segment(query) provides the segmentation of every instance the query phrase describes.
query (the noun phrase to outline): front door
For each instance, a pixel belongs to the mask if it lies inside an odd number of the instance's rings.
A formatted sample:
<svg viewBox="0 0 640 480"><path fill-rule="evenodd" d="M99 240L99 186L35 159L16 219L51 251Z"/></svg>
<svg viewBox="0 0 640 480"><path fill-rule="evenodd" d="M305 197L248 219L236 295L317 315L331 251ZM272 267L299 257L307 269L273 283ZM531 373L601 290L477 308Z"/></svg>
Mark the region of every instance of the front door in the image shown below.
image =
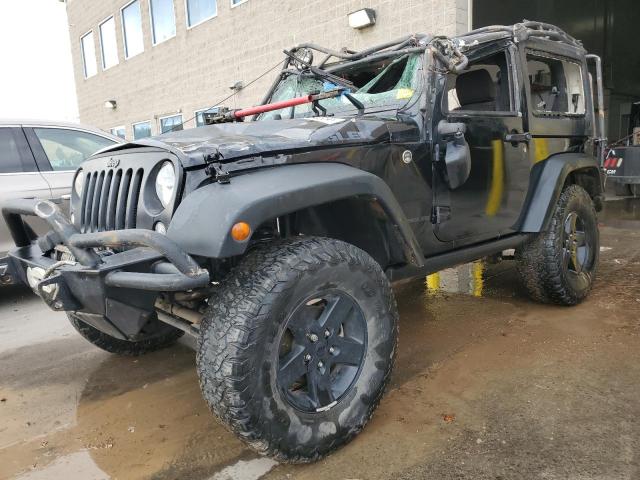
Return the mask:
<svg viewBox="0 0 640 480"><path fill-rule="evenodd" d="M461 185L453 187L441 170L440 180L435 190L435 203L438 215L434 215L436 236L442 241L462 244L485 240L511 232L516 224L527 193L530 168L527 151L527 135L524 135L523 118L514 86L519 84L517 75L516 48L512 45L506 44L498 48L494 45L468 54L470 62L468 68L460 74L449 73L445 79L442 97L442 116L450 123L462 123L466 125L465 139L470 149L471 165L469 176ZM441 160L446 152L447 142L441 140L438 144Z"/></svg>
<svg viewBox="0 0 640 480"><path fill-rule="evenodd" d="M25 133L29 142L43 177L49 184L53 201L60 204L60 208L67 214L69 210L72 185L75 172L84 160L97 151L103 148L115 144L113 140L87 131L64 127L33 126L25 129Z"/></svg>
<svg viewBox="0 0 640 480"><path fill-rule="evenodd" d="M35 198L48 199L51 195L49 185L38 170L33 156L21 127L17 126L6 126L0 127L0 208L8 201L23 198ZM0 258L15 246L9 230L3 218L0 216ZM46 222L38 217L24 217L25 220L37 234L44 234L48 229Z"/></svg>

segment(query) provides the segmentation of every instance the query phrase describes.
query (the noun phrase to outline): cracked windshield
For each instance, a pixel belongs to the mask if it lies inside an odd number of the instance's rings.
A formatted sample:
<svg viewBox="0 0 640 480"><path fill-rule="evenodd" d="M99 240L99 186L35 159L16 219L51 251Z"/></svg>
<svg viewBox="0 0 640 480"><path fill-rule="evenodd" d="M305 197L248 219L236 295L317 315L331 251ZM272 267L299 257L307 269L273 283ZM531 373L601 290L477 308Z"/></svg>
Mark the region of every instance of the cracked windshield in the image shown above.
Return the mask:
<svg viewBox="0 0 640 480"><path fill-rule="evenodd" d="M357 89L352 94L354 98L362 103L366 109L373 108L377 110L401 107L409 101L417 89L420 78L421 61L419 54L411 54L399 58L392 61L388 60L373 62L357 69L333 72L335 74L353 83ZM335 87L321 79L308 77L303 74L290 73L277 87L270 102L276 102L327 90ZM282 119L300 117L313 116L312 104L309 103L265 113L259 117L260 120L273 119ZM354 110L354 105L344 96L321 100L320 105L327 110L327 115L334 115Z"/></svg>

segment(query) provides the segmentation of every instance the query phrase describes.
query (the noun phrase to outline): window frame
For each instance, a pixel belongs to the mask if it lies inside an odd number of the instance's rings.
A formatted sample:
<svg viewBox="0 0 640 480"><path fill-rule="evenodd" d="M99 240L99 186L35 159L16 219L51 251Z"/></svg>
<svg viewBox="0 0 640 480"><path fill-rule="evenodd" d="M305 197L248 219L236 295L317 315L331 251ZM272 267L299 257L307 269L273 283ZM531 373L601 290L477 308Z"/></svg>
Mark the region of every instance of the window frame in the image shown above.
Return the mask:
<svg viewBox="0 0 640 480"><path fill-rule="evenodd" d="M152 0L148 0L149 10L149 14L151 33L152 47L153 47L171 39L176 37L177 33L177 27L175 5L175 1L171 0L173 16L174 30L174 34L161 41L157 42L155 38L155 33L153 21L153 17ZM142 123L141 121L136 123Z"/></svg>
<svg viewBox="0 0 640 480"><path fill-rule="evenodd" d="M120 125L110 128L109 132L110 134L122 139L122 140L126 140L126 125ZM125 136L124 138L117 135L118 134L113 132L116 130L117 130L120 129L124 130L125 134Z"/></svg>
<svg viewBox="0 0 640 480"><path fill-rule="evenodd" d="M151 120L144 120L142 121L136 122L131 124L132 130L132 139L134 140L138 140L142 138L148 138L153 136L153 130L152 125L153 127L153 121ZM149 129L150 133L149 137L145 137L137 138L135 136L135 128L134 128L136 125L145 124L145 123L149 125Z"/></svg>
<svg viewBox="0 0 640 480"><path fill-rule="evenodd" d="M188 4L189 0L184 0L185 10L185 18L186 26L187 30L194 28L218 16L218 11L217 0L211 0L215 2L215 13L211 16L204 19L199 22L189 26L189 9Z"/></svg>
<svg viewBox="0 0 640 480"><path fill-rule="evenodd" d="M122 31L123 41L124 57L126 61L137 56L145 52L144 41L144 34L142 16L142 11L141 0L131 0L120 8L120 15ZM140 28L142 35L142 50L132 55L128 55L127 39L127 35L125 25L124 14L124 10L131 5L137 1L140 13Z"/></svg>
<svg viewBox="0 0 640 480"><path fill-rule="evenodd" d="M101 61L102 71L105 71L119 64L119 55L117 41L116 23L114 15L111 15L98 24L98 29L100 45ZM113 18L114 37L116 56L116 62L108 67L105 67L104 45L101 26Z"/></svg>
<svg viewBox="0 0 640 480"><path fill-rule="evenodd" d="M239 6L243 4L248 2L248 0L241 0L236 3L234 3L234 0L230 0L231 8L234 8Z"/></svg>
<svg viewBox="0 0 640 480"><path fill-rule="evenodd" d="M511 43L509 43L487 49L481 49L467 53L469 60L469 65L500 53L504 53L507 65L507 70L509 74L509 93L511 110L458 110L452 111L448 110L448 103L446 87L446 80L444 86L440 105L441 111L444 116L460 117L522 117L522 107L519 96L515 94L519 90L518 73L517 48Z"/></svg>
<svg viewBox="0 0 640 480"><path fill-rule="evenodd" d="M176 112L171 114L160 116L158 116L158 127L159 135L161 135L165 133L169 133L172 131L170 130L164 133L162 130L162 120L165 119L178 116L180 117L180 122L182 125L184 131L184 120L182 112ZM180 130L173 130L174 132Z"/></svg>
<svg viewBox="0 0 640 480"><path fill-rule="evenodd" d="M523 53L525 70L524 75L527 92L528 110L534 117L547 119L554 118L570 118L579 119L586 118L588 109L587 98L588 90L585 81L585 72L583 69L583 63L574 58L533 48L526 48ZM563 64L563 73L565 73L565 82L566 80L566 72L564 72L564 63L571 63L578 66L580 72L582 88L582 94L584 98L584 113L559 112L539 110L536 106L532 99L531 93L531 86L529 80L529 76L528 61L530 56L558 61Z"/></svg>
<svg viewBox="0 0 640 480"><path fill-rule="evenodd" d="M37 129L45 129L68 130L94 135L110 141L114 144L125 142L117 136L118 141L106 134L102 134L98 132L81 128L62 125L30 124L24 126L23 129L33 153L35 159L39 170L42 172L52 173L73 172L77 170L76 168L67 170L58 170L54 169L38 136L35 131Z"/></svg>
<svg viewBox="0 0 640 480"><path fill-rule="evenodd" d="M92 29L80 36L80 43L82 60L83 68L83 76L85 80L86 80L97 75L98 69L97 61L95 57L95 39L93 29ZM95 73L91 75L88 75L87 70L85 51L83 39L89 35L92 35L93 39L93 44L95 67Z"/></svg>

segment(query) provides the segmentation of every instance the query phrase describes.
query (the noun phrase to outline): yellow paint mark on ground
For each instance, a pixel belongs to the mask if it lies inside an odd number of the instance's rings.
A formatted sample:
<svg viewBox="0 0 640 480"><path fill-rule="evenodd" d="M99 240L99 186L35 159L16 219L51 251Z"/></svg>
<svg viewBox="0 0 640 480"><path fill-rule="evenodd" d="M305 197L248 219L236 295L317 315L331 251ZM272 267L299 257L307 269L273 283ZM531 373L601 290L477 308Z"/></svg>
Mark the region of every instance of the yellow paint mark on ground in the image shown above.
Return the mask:
<svg viewBox="0 0 640 480"><path fill-rule="evenodd" d="M472 295L476 297L481 297L483 293L484 281L484 277L483 277L485 266L483 262L475 262L473 265L473 271L472 269L473 277L473 288Z"/></svg>
<svg viewBox="0 0 640 480"><path fill-rule="evenodd" d="M428 275L426 278L425 282L427 290L431 292L435 292L439 290L440 288L440 274L438 273L433 273L435 274Z"/></svg>

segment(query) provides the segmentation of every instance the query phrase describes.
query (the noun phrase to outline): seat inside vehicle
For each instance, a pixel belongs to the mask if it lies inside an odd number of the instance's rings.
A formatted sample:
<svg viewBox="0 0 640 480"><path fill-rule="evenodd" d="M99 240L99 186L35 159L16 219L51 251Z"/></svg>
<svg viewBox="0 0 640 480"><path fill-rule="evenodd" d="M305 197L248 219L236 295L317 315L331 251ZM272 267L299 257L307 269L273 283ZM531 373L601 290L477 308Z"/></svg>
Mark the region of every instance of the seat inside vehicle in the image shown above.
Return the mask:
<svg viewBox="0 0 640 480"><path fill-rule="evenodd" d="M462 110L487 111L492 111L496 110L496 86L486 68L459 74L456 79L456 92L460 105L457 109Z"/></svg>
<svg viewBox="0 0 640 480"><path fill-rule="evenodd" d="M445 99L447 111L484 111L488 112L497 111L505 112L511 110L509 74L505 52L499 52L471 62L468 68L460 74L450 73L447 79L447 95Z"/></svg>

